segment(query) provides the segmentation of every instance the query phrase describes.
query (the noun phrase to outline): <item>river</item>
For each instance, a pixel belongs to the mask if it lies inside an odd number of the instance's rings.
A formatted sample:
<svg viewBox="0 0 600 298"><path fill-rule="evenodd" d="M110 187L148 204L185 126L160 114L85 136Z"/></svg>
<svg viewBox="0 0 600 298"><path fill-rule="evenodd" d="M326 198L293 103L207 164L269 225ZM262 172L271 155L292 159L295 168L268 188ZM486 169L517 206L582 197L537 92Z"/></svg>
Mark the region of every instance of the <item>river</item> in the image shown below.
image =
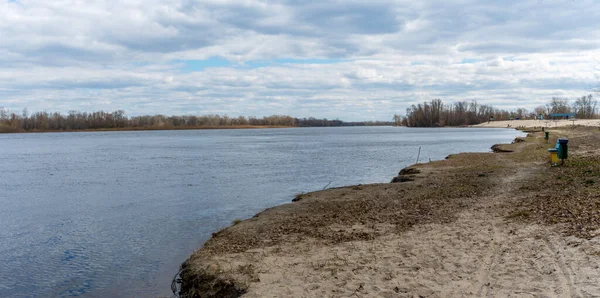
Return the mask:
<svg viewBox="0 0 600 298"><path fill-rule="evenodd" d="M341 127L325 128L120 132L97 132L0 135L0 297L170 297L170 281L181 263L215 231L231 224L232 220L248 218L265 208L289 202L298 193L345 185L388 182L402 168L415 162L421 146L420 161L437 160L458 152L488 152L492 144L509 142L523 133L508 129L464 128Z"/></svg>

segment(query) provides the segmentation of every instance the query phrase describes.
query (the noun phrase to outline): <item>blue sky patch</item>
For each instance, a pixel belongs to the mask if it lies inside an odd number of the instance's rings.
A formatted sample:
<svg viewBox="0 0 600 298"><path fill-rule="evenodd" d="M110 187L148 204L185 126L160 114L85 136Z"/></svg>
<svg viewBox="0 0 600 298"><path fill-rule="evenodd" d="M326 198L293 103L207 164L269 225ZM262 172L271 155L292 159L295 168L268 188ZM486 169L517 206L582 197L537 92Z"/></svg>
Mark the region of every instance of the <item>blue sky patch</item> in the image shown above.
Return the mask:
<svg viewBox="0 0 600 298"><path fill-rule="evenodd" d="M481 59L471 58L465 58L459 63L464 64L471 64L483 61Z"/></svg>
<svg viewBox="0 0 600 298"><path fill-rule="evenodd" d="M253 60L240 63L235 63L221 57L212 57L205 60L175 60L174 63L181 65L181 70L185 72L193 72L202 71L207 68L216 67L225 67L248 68L250 69L264 67L281 65L298 64L306 64L310 65L319 64L333 64L348 61L346 60L333 58L323 59L299 59L285 58L270 60Z"/></svg>
<svg viewBox="0 0 600 298"><path fill-rule="evenodd" d="M275 59L274 62L278 64L333 64L338 63L346 61L345 60L333 58L323 59L295 59L285 58L283 59Z"/></svg>
<svg viewBox="0 0 600 298"><path fill-rule="evenodd" d="M228 67L233 66L231 62L223 58L219 57L212 57L205 60L176 60L173 62L177 63L182 64L182 70L186 72L202 71L207 68L214 67Z"/></svg>

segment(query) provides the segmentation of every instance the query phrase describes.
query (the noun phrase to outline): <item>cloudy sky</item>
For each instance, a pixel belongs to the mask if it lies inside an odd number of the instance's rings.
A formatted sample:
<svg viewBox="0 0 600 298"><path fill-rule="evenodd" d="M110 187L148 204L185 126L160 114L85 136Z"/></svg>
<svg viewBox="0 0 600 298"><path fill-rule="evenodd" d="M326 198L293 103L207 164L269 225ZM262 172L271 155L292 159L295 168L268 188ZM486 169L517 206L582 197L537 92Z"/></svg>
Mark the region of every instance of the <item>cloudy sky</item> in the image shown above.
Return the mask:
<svg viewBox="0 0 600 298"><path fill-rule="evenodd" d="M533 107L546 102L553 96L575 97L587 94L598 85L600 70L600 2L595 0L536 0L502 1L450 0L441 1L409 0L330 1L288 0L104 0L0 0L0 106L14 110L83 111L125 109L129 115L150 114L219 114L255 116L287 114L299 117L313 116L351 120L389 120L394 113L403 113L408 105L435 98L450 102L458 100L474 100L504 108Z"/></svg>

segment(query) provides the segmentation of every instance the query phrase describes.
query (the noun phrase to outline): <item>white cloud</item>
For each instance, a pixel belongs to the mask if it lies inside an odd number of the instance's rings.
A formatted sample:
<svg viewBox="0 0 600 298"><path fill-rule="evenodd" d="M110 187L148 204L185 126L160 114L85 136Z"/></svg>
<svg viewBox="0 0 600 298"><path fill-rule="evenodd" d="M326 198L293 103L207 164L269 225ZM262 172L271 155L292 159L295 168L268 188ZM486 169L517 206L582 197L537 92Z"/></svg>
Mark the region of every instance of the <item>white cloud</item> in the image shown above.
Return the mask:
<svg viewBox="0 0 600 298"><path fill-rule="evenodd" d="M0 105L15 109L27 107L31 110L66 110L125 109L131 114L154 113L219 113L252 115L283 114L349 119L387 119L395 112L402 113L409 104L437 97L447 100L476 100L506 108L521 106L531 108L555 96L581 96L597 85L600 42L600 5L592 0L570 1L476 1L472 0L432 1L308 1L292 0L270 1L201 1L181 0L166 2L156 0L136 1L54 1L20 0L0 3ZM211 67L192 72L182 69L182 60L204 60L216 56L232 61L230 66Z"/></svg>

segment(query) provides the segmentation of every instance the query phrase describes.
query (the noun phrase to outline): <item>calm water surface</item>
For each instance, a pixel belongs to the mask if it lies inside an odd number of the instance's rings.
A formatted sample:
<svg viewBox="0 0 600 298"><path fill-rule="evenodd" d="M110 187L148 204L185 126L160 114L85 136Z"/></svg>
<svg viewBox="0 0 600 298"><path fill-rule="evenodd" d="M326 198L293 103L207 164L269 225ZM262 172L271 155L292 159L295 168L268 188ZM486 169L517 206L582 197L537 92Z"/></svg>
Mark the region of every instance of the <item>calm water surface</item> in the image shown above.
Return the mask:
<svg viewBox="0 0 600 298"><path fill-rule="evenodd" d="M465 151L487 151L494 143L509 142L522 133L505 129L416 129L385 127L355 127L351 128L305 128L293 129L115 132L0 135L0 297L162 297L170 295L170 280L182 262L215 231L230 224L233 219L250 217L265 208L289 202L296 193L321 189L331 182L330 187L364 183L387 182L402 168L415 162L418 147L422 146L421 161L442 159L449 154Z"/></svg>

